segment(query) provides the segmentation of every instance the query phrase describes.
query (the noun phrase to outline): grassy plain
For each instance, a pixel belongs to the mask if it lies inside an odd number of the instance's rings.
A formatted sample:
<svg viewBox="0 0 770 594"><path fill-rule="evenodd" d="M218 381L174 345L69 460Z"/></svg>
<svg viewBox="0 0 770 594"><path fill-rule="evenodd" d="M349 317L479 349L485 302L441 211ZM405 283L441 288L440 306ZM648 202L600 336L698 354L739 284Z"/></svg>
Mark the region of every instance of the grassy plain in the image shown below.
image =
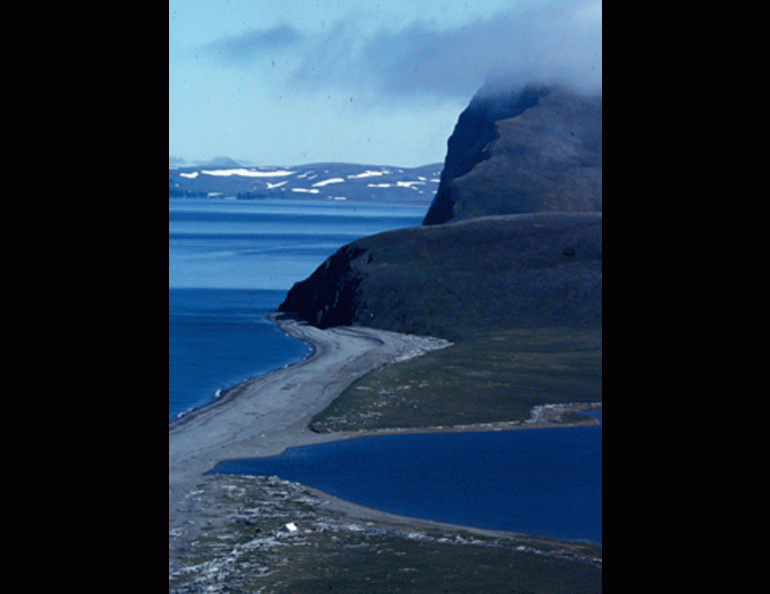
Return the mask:
<svg viewBox="0 0 770 594"><path fill-rule="evenodd" d="M477 330L452 346L403 363L381 367L356 380L326 409L314 417L310 427L315 431L365 430L402 427L427 427L528 420L532 407L546 403L595 402L602 400L602 341L600 328L557 328L523 328L485 331Z"/></svg>

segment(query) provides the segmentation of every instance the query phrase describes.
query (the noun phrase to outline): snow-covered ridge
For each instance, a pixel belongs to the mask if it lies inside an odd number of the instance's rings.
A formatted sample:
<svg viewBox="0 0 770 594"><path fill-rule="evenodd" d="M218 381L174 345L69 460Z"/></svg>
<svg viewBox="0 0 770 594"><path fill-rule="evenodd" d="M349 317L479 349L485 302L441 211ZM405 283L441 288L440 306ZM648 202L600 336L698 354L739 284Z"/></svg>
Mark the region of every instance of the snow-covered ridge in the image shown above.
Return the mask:
<svg viewBox="0 0 770 594"><path fill-rule="evenodd" d="M414 168L402 168L341 163L323 163L291 167L218 167L211 165L180 167L169 167L169 197L183 197L245 199L280 198L350 201L393 203L429 204L437 190L442 164L437 164Z"/></svg>

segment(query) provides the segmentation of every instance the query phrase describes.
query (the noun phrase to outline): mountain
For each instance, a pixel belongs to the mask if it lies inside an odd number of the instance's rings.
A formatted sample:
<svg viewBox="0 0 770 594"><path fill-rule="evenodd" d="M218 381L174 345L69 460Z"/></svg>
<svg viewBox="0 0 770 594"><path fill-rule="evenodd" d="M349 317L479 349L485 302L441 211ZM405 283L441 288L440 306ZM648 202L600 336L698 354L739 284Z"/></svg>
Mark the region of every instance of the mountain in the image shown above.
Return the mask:
<svg viewBox="0 0 770 594"><path fill-rule="evenodd" d="M320 163L289 167L243 167L233 162L217 161L218 164L205 166L169 167L169 197L178 198L191 197L202 198L327 200L427 205L433 197L438 186L441 164L433 164L415 168L410 168L342 163Z"/></svg>
<svg viewBox="0 0 770 594"><path fill-rule="evenodd" d="M481 326L504 328L555 326L601 327L602 280L601 146L601 96L584 97L558 87L531 85L520 91L482 88L459 119L451 137L438 191L422 226L383 233L348 244L324 262L307 280L295 284L279 308L321 328L352 324L457 339Z"/></svg>
<svg viewBox="0 0 770 594"><path fill-rule="evenodd" d="M448 150L437 194L423 222L430 225L488 215L529 213L545 211L594 212L602 211L602 95L586 96L558 86L527 85L520 93L501 87L499 82L481 88L460 117L448 143Z"/></svg>

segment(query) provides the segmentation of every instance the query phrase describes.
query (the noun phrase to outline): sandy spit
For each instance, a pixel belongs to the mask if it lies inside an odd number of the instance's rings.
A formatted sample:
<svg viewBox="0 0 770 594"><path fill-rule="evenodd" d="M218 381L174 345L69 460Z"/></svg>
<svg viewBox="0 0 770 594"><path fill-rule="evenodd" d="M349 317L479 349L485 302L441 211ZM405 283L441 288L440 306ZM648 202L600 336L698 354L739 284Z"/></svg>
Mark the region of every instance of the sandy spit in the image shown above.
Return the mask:
<svg viewBox="0 0 770 594"><path fill-rule="evenodd" d="M222 398L169 424L169 509L171 522L179 509L179 503L201 479L203 474L222 460L277 455L289 447L319 443L340 439L339 435L314 433L307 427L313 416L325 408L353 381L367 372L384 364L405 360L452 344L441 339L403 334L368 328L340 327L322 330L294 320L276 316L274 320L285 334L312 344L315 349L311 357L302 362L244 382L226 393Z"/></svg>

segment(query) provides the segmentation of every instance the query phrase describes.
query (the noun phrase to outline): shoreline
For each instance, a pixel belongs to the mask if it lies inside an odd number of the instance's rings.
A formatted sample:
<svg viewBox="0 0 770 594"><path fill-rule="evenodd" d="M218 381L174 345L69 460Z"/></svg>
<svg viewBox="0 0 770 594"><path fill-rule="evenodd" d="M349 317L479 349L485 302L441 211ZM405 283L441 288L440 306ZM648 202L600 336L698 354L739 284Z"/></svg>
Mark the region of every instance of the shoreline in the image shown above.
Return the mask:
<svg viewBox="0 0 770 594"><path fill-rule="evenodd" d="M203 523L201 511L190 509L190 498L206 480L220 475L204 475L223 460L276 456L288 448L375 435L422 433L497 431L600 425L600 420L591 417L577 423L560 423L560 415L566 412L601 408L601 403L544 406L527 421L416 428L400 428L327 433L315 433L307 427L313 416L328 406L352 381L381 365L409 359L453 344L437 338L409 335L362 327L341 327L322 330L277 313L266 316L286 335L308 343L312 350L308 357L299 362L244 381L229 389L216 400L169 422L169 511L170 533L186 533L190 540ZM350 517L384 523L520 537L521 534L447 524L392 514L345 501L309 487L325 502L318 506L330 512L340 512ZM192 521L191 513L198 515L197 522Z"/></svg>
<svg viewBox="0 0 770 594"><path fill-rule="evenodd" d="M184 418L199 411L215 404L221 400L227 397L229 393L247 382L253 381L279 370L288 368L302 363L314 356L316 349L315 345L306 342L309 346L310 350L302 359L293 363L288 363L278 368L272 369L260 374L248 377L239 381L224 385L216 390L211 400L199 406L193 406L181 412L176 414L176 416L169 420L169 425L175 424Z"/></svg>
<svg viewBox="0 0 770 594"><path fill-rule="evenodd" d="M296 367L308 362L316 356L319 352L318 345L310 342L302 341L309 345L310 350L304 358L299 361L287 364L258 375L246 378L232 385L226 385L216 391L212 400L200 406L195 406L179 413L175 417L169 421L169 429L180 427L198 415L203 414L208 410L220 405L225 404L230 400L238 395L247 385L266 377L274 373ZM272 320L269 314L267 318Z"/></svg>
<svg viewBox="0 0 770 594"><path fill-rule="evenodd" d="M270 314L269 319L277 324L283 333L313 346L312 354L302 361L245 381L224 393L220 398L169 423L169 471L170 511L174 507L171 501L183 483L190 483L224 459L256 457L277 455L288 447L330 441L339 437L314 433L307 427L313 416L325 408L355 379L381 365L414 357L451 344L440 339L402 334L373 329L344 327L322 330L279 314Z"/></svg>

